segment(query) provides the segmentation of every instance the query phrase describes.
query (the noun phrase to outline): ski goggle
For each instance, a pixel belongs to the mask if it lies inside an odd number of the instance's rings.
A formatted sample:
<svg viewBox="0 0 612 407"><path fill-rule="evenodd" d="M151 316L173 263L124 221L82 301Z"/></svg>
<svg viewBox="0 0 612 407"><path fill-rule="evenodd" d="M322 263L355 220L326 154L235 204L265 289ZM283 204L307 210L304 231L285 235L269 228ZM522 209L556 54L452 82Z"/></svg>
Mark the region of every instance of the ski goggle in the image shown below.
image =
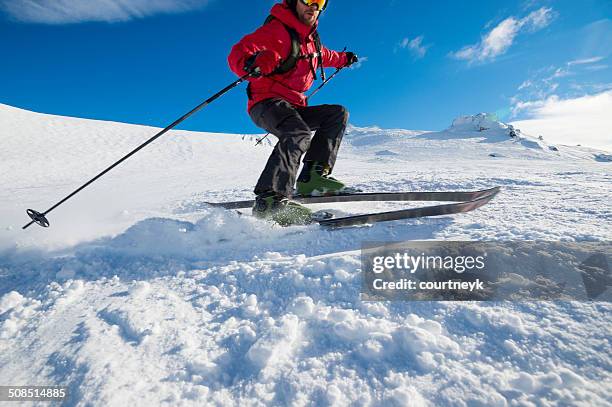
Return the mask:
<svg viewBox="0 0 612 407"><path fill-rule="evenodd" d="M300 2L309 7L313 5L317 5L318 6L318 10L320 11L324 10L327 5L327 0L299 0Z"/></svg>

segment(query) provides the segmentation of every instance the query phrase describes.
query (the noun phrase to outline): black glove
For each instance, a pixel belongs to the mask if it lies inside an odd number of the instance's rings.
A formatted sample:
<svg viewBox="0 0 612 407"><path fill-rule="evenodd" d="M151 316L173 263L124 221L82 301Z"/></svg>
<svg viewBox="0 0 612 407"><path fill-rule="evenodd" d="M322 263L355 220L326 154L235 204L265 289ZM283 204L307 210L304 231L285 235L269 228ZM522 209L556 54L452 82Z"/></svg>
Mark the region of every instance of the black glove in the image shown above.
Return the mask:
<svg viewBox="0 0 612 407"><path fill-rule="evenodd" d="M355 53L351 52L346 52L346 62L345 66L347 67L357 62L358 62L358 57Z"/></svg>
<svg viewBox="0 0 612 407"><path fill-rule="evenodd" d="M248 72L252 72L252 76L255 77L266 76L272 74L278 66L281 58L275 51L267 50L263 50L252 55L246 60L244 70Z"/></svg>

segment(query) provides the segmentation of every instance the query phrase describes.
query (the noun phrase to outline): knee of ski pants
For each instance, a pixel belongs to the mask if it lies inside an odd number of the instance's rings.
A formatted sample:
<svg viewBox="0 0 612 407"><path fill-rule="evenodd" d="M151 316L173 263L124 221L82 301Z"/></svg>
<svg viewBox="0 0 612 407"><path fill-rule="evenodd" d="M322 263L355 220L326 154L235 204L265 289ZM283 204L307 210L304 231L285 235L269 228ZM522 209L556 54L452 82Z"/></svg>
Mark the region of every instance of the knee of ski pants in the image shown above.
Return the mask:
<svg viewBox="0 0 612 407"><path fill-rule="evenodd" d="M349 114L348 110L345 106L341 105L329 105L330 109L331 113L332 112L331 116L333 116L334 120L340 121L345 126L348 122L349 118Z"/></svg>
<svg viewBox="0 0 612 407"><path fill-rule="evenodd" d="M311 143L311 139L310 135L311 133L310 129L300 129L303 131L294 132L288 136L283 136L279 137L279 143L285 150L290 151L298 151L303 154L309 149Z"/></svg>
<svg viewBox="0 0 612 407"><path fill-rule="evenodd" d="M275 118L276 122L271 128L271 133L275 135L279 141L279 147L288 151L298 151L302 153L306 152L310 146L312 130L310 128L297 114L289 114L287 115L281 115Z"/></svg>

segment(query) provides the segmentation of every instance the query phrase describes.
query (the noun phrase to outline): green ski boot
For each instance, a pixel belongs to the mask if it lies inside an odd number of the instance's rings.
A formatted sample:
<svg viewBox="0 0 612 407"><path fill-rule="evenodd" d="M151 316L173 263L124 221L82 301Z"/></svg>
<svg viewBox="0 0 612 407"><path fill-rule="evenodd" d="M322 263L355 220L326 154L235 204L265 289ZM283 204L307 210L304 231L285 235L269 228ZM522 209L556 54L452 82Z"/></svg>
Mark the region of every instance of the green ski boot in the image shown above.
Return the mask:
<svg viewBox="0 0 612 407"><path fill-rule="evenodd" d="M267 192L257 196L252 211L253 215L258 218L271 220L282 226L299 225L304 225L312 223L312 211L309 209L281 195L274 192Z"/></svg>
<svg viewBox="0 0 612 407"><path fill-rule="evenodd" d="M340 193L345 189L345 184L330 176L330 167L326 164L316 162L309 161L305 162L301 173L297 181L297 191L300 196L309 196L332 195Z"/></svg>

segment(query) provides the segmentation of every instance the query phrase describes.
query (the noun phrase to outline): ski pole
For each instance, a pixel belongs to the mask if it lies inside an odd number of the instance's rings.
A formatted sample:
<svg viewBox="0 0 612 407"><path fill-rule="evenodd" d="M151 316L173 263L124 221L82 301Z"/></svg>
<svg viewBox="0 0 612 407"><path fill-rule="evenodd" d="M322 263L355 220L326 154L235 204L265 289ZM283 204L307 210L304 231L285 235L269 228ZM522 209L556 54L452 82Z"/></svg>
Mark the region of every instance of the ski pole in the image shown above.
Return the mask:
<svg viewBox="0 0 612 407"><path fill-rule="evenodd" d="M343 69L345 68L343 67L339 68L337 68L335 72L331 75L308 96L308 99L312 98L315 94L321 90L329 81Z"/></svg>
<svg viewBox="0 0 612 407"><path fill-rule="evenodd" d="M346 67L339 67L341 68L337 68L335 72L331 75L323 82L309 95L307 99L309 100L319 91L337 74L343 69ZM267 134L260 139L258 139L255 145L256 146L258 145L266 139L270 134L270 132L267 133ZM343 51L343 53L346 49L346 46Z"/></svg>
<svg viewBox="0 0 612 407"><path fill-rule="evenodd" d="M25 229L35 223L43 227L49 227L50 224L46 217L47 214L62 204L88 186L130 157L149 144L206 106L232 89L257 72L254 70L251 71L230 84L172 123L145 142L93 178L50 208L41 213L32 209L27 209L27 214L32 220L21 229Z"/></svg>

